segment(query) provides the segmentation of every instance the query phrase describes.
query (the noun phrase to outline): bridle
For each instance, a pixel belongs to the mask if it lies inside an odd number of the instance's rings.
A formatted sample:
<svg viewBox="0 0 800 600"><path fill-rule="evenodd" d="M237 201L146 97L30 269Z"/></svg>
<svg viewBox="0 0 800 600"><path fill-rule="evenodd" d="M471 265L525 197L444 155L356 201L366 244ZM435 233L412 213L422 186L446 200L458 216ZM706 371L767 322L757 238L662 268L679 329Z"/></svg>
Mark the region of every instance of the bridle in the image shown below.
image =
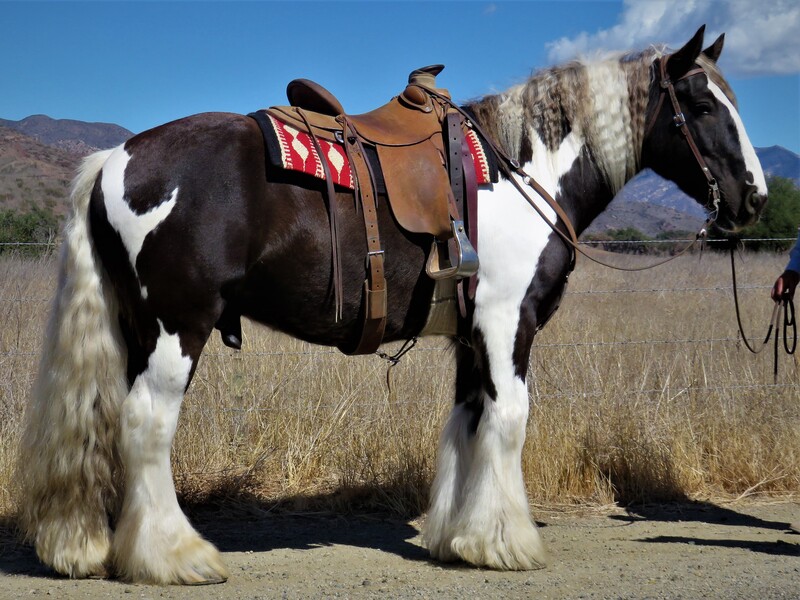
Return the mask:
<svg viewBox="0 0 800 600"><path fill-rule="evenodd" d="M718 215L719 205L721 198L718 185L699 150L687 125L685 116L681 108L674 89L674 84L667 74L667 64L671 55L665 55L658 59L660 75L660 91L656 107L646 125L644 134L646 138L655 124L666 96L669 96L673 110L673 122L681 131L705 178L709 189L709 197L713 207L712 216L709 220L712 224ZM702 67L698 66L686 73L675 81L680 81L699 74L708 74Z"/></svg>

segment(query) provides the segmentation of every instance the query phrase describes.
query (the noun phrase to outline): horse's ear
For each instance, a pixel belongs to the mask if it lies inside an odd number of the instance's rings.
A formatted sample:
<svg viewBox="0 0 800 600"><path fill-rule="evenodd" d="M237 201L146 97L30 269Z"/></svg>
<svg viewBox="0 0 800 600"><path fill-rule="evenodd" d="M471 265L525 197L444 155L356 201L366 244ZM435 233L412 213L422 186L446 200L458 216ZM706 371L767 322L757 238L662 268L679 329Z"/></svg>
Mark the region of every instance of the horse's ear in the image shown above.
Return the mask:
<svg viewBox="0 0 800 600"><path fill-rule="evenodd" d="M698 30L690 41L685 44L682 48L670 56L667 65L668 74L673 81L678 79L693 67L697 58L701 53L704 35L705 25L703 25Z"/></svg>
<svg viewBox="0 0 800 600"><path fill-rule="evenodd" d="M703 54L713 62L717 62L722 51L724 43L725 34L723 32L717 39L714 43L704 50L703 49Z"/></svg>

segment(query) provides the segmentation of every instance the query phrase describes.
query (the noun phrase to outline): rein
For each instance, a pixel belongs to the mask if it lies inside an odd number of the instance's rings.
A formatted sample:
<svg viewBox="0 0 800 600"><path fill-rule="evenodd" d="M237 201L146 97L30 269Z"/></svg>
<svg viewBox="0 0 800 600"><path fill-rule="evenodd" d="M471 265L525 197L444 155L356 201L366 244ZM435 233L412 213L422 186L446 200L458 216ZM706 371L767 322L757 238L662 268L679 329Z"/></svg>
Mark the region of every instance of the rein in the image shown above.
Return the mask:
<svg viewBox="0 0 800 600"><path fill-rule="evenodd" d="M674 90L674 84L667 74L666 69L669 54L659 59L660 81L661 90L656 108L645 129L645 137L653 127L663 104L665 94L669 95L674 112L673 121L683 134L707 182L713 211L693 240L676 254L648 265L639 267L624 267L608 263L592 255L580 247L577 235L571 221L557 201L531 176L525 172L518 161L510 157L480 126L470 114L447 97L428 87L421 86L432 96L461 113L466 119L470 127L474 128L486 142L498 160L499 166L508 179L551 229L555 233L565 242L571 252L570 271L574 269L577 253L598 264L615 270L631 272L647 270L667 263L685 254L700 241L706 238L708 229L715 221L718 215L721 196L716 181L699 151L690 131ZM549 219L514 176L515 174L520 177L523 183L532 189L553 209L566 232L560 228ZM699 74L705 74L705 70L700 66L684 74L678 81Z"/></svg>
<svg viewBox="0 0 800 600"><path fill-rule="evenodd" d="M773 370L774 382L777 383L779 346L779 337L783 336L783 349L787 355L794 355L797 345L797 326L794 303L790 296L775 302L766 334L759 347L749 341L743 327L738 292L735 264L735 254L734 243L730 244L730 258L733 292L736 317L740 336L747 350L754 354L759 354L766 348L774 332L773 348ZM782 329L778 326L782 315ZM789 342L789 333L791 333L791 346Z"/></svg>

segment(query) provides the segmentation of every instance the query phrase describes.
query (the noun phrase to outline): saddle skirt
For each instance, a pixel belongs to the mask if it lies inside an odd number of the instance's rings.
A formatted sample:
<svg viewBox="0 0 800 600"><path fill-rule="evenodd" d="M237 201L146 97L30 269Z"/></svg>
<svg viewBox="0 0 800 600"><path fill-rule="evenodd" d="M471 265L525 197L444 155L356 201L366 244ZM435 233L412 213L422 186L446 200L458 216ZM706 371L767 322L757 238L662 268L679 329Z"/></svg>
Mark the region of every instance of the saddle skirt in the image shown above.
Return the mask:
<svg viewBox="0 0 800 600"><path fill-rule="evenodd" d="M272 166L304 173L324 181L325 171L320 158L309 134L287 122L280 120L267 111L262 111L270 126L264 129L264 134L269 161ZM342 142L319 139L319 143L335 184L352 190L355 186L352 169ZM482 140L474 130L467 128L465 134L475 168L478 185L490 184L497 179Z"/></svg>

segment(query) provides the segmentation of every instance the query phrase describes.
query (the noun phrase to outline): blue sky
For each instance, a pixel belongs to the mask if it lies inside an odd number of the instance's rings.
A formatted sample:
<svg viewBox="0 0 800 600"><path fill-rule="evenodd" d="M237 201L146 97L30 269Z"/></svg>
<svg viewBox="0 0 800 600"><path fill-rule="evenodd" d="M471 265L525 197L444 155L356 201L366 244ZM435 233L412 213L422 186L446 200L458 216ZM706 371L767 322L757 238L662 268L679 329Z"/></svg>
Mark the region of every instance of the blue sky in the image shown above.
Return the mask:
<svg viewBox="0 0 800 600"><path fill-rule="evenodd" d="M458 101L503 90L527 77L533 70L570 59L577 53L607 50L641 49L654 42L679 47L704 23L708 23L707 42L726 31L726 47L720 63L739 98L742 116L755 146L781 145L800 154L800 4L795 0L624 0L504 2L245 2L227 1L53 2L0 0L0 53L4 58L0 96L0 118L18 120L35 113L53 117L116 123L137 132L185 115L206 111L246 112L285 101L285 83L298 76L317 80L337 95L349 113L363 112L381 104L401 90L411 69L435 62L448 65L438 80Z"/></svg>

